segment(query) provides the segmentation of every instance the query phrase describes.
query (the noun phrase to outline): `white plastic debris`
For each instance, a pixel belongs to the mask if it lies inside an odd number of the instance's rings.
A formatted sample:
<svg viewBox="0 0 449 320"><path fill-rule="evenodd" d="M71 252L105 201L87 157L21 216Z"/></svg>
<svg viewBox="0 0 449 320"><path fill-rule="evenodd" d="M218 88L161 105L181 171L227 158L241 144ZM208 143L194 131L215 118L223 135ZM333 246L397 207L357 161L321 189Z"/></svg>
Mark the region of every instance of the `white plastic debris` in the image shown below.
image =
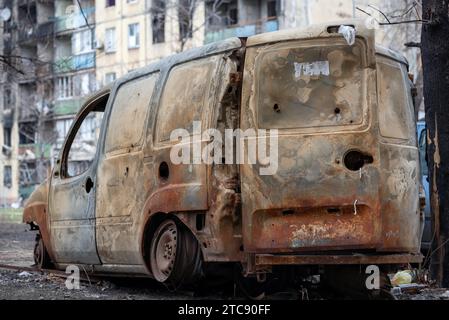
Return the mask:
<svg viewBox="0 0 449 320"><path fill-rule="evenodd" d="M413 280L413 278L412 274L410 270L405 270L407 271L401 271L395 274L391 282L393 286L397 286L411 284Z"/></svg>
<svg viewBox="0 0 449 320"><path fill-rule="evenodd" d="M343 35L347 42L350 46L354 45L355 41L356 34L356 30L355 28L351 26L341 25L339 28L338 33Z"/></svg>
<svg viewBox="0 0 449 320"><path fill-rule="evenodd" d="M20 273L17 275L20 277L30 277L31 275L31 273L24 271Z"/></svg>
<svg viewBox="0 0 449 320"><path fill-rule="evenodd" d="M449 298L449 290L447 291L440 296L444 298Z"/></svg>

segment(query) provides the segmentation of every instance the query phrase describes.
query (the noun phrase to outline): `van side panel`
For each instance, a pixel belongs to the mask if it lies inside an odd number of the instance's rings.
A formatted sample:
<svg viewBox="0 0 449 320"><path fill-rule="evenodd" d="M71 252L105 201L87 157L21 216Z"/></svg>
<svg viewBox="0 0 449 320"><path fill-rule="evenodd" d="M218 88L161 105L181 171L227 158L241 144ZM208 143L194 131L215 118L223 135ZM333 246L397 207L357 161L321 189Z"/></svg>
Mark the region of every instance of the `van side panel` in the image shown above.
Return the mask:
<svg viewBox="0 0 449 320"><path fill-rule="evenodd" d="M139 224L141 214L148 188L145 184L143 146L146 138L144 134L148 116L150 112L150 105L155 86L160 76L158 72L129 81L120 86L116 92L109 115L104 147L104 153L100 159L97 174L96 227L97 249L103 264L142 264L142 259L140 253Z"/></svg>

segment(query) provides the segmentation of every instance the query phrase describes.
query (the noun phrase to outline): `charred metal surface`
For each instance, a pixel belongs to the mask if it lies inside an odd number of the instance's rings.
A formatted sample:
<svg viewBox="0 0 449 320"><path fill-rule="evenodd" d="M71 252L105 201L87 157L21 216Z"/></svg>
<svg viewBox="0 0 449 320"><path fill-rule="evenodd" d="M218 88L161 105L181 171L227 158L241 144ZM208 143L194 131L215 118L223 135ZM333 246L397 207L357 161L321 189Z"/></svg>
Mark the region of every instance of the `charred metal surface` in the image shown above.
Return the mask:
<svg viewBox="0 0 449 320"><path fill-rule="evenodd" d="M203 252L207 260L214 261L239 261L243 258L241 226L241 196L240 191L239 168L238 164L226 164L215 164L208 167L208 174L211 178L209 188L209 209L206 216L206 228L200 237L203 245ZM225 62L222 67L220 78L228 81L223 81L220 87L218 98L212 117L211 127L217 128L224 137L226 129L235 129L239 127L239 118L241 87L242 83L241 73L244 54L244 50L240 49L232 52L225 56ZM225 151L223 146L222 155Z"/></svg>
<svg viewBox="0 0 449 320"><path fill-rule="evenodd" d="M50 222L48 216L48 179L41 184L41 185L36 188L28 200L27 200L23 214L23 222L29 224L33 226L37 226L42 237L42 239L45 245L50 258L54 261L55 258L52 246L52 242L50 238Z"/></svg>
<svg viewBox="0 0 449 320"><path fill-rule="evenodd" d="M423 257L419 254L414 255L412 254L401 254L379 255L335 255L331 254L327 255L271 255L257 254L255 258L256 264L258 266L285 265L352 265L375 264L381 265L384 264L397 264L420 263Z"/></svg>
<svg viewBox="0 0 449 320"><path fill-rule="evenodd" d="M381 55L375 56L374 33L358 24L356 45L349 47L325 32L316 35L313 31L301 35L305 40L296 43L296 35L290 31L250 38L247 44L242 106L241 125L243 130L250 128L279 129L279 168L274 176L261 176L258 172L259 166L241 166L243 232L245 252L258 253L288 252L293 253L339 250L370 250L395 253L419 253L420 231L418 153L413 131L409 130L413 125L413 108L409 101L410 93L406 84L407 73L404 61L381 50ZM392 84L391 75L379 74L375 62L379 59L386 59L396 66L395 75L398 85ZM397 92L397 104L404 105L403 112L392 110L385 116L388 105L382 110L378 105L387 103L389 92ZM379 134L379 120L386 129L399 130L405 126L393 128L397 122L406 123L402 136L385 137ZM346 155L354 150L362 156L354 168L345 163ZM380 76L387 90L377 92L376 78ZM289 41L284 43L276 43L277 36Z"/></svg>
<svg viewBox="0 0 449 320"><path fill-rule="evenodd" d="M329 25L314 26L304 31L292 30L254 36L244 41L235 38L172 56L127 75L105 91L109 96L105 109L96 158L88 171L79 176L66 179L57 165L53 173L49 192L44 185L34 193L24 212L24 222L38 224L47 249L59 268L72 262L90 266L91 271L151 276L149 250L152 236L164 219L171 218L199 242L186 248L194 252L199 244L204 262L242 262L246 274L281 264L393 264L419 261L420 218L418 153L413 129L413 113L405 60L397 54L374 47L374 30L367 30L362 23L351 21L357 28L356 44L350 47L339 34L328 33ZM182 128L188 131L191 140L182 142L192 149L195 139L201 139L192 126L192 121L201 121L201 131L214 127L224 135L225 129L278 129L278 169L272 176L259 175L260 164L174 164L170 157L171 149L180 143L170 139L171 131ZM96 95L85 104L84 110L100 96ZM352 255L356 252L370 252L370 255ZM89 180L93 189L86 192ZM199 141L203 147L211 141Z"/></svg>

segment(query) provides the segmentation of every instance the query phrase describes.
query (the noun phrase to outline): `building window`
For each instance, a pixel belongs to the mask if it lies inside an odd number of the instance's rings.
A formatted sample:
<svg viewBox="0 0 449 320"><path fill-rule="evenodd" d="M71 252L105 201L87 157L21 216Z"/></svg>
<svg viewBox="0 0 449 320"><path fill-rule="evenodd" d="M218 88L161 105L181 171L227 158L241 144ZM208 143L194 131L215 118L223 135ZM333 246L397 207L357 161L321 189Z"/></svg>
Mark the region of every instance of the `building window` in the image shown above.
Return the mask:
<svg viewBox="0 0 449 320"><path fill-rule="evenodd" d="M70 76L65 76L61 77L58 77L57 82L57 95L59 99L67 99L73 97L73 88L72 77Z"/></svg>
<svg viewBox="0 0 449 320"><path fill-rule="evenodd" d="M14 104L14 101L12 92L10 88L5 88L4 91L4 110L6 110L11 109L13 104Z"/></svg>
<svg viewBox="0 0 449 320"><path fill-rule="evenodd" d="M19 124L19 144L21 145L25 145L34 144L36 140L36 133L37 123L32 121L30 122L23 122Z"/></svg>
<svg viewBox="0 0 449 320"><path fill-rule="evenodd" d="M234 25L238 24L238 10L237 3L238 2L234 1L230 3L228 7L227 20L227 25Z"/></svg>
<svg viewBox="0 0 449 320"><path fill-rule="evenodd" d="M273 18L277 17L277 1L273 0L267 2L267 17L269 18Z"/></svg>
<svg viewBox="0 0 449 320"><path fill-rule="evenodd" d="M195 9L195 0L179 0L178 14L179 28L180 39L181 41L192 37L193 29L193 16Z"/></svg>
<svg viewBox="0 0 449 320"><path fill-rule="evenodd" d="M106 0L106 7L116 6L115 5L115 0Z"/></svg>
<svg viewBox="0 0 449 320"><path fill-rule="evenodd" d="M137 23L133 23L128 26L128 48L138 48L140 44L139 33L139 24Z"/></svg>
<svg viewBox="0 0 449 320"><path fill-rule="evenodd" d="M4 127L4 142L3 144L8 147L11 147L11 128L8 128Z"/></svg>
<svg viewBox="0 0 449 320"><path fill-rule="evenodd" d="M115 52L116 50L116 33L115 28L109 28L105 30L105 52L109 53L111 52Z"/></svg>
<svg viewBox="0 0 449 320"><path fill-rule="evenodd" d="M206 9L207 23L206 28L211 31L220 30L227 26L238 25L238 16L239 12L238 9L238 4L237 0L229 0L227 1L221 1L218 5L214 2L207 3Z"/></svg>
<svg viewBox="0 0 449 320"><path fill-rule="evenodd" d="M56 121L56 125L57 137L56 146L58 149L62 148L65 137L67 136L73 120L71 119L62 119Z"/></svg>
<svg viewBox="0 0 449 320"><path fill-rule="evenodd" d="M165 42L165 9L166 11L165 2L162 0L156 0L153 2L152 13L152 30L153 42L154 44L158 43L162 43Z"/></svg>
<svg viewBox="0 0 449 320"><path fill-rule="evenodd" d="M105 76L105 85L112 83L116 78L116 73L114 72L109 72L111 73L106 73Z"/></svg>
<svg viewBox="0 0 449 320"><path fill-rule="evenodd" d="M4 166L4 168L3 183L4 187L11 188L12 186L12 167L10 166Z"/></svg>
<svg viewBox="0 0 449 320"><path fill-rule="evenodd" d="M80 92L81 96L85 96L90 94L91 90L90 89L90 79L89 74L85 73L80 76Z"/></svg>
<svg viewBox="0 0 449 320"><path fill-rule="evenodd" d="M93 34L91 30L86 30L73 34L72 41L72 50L73 54L80 54L88 52L91 52L93 49Z"/></svg>

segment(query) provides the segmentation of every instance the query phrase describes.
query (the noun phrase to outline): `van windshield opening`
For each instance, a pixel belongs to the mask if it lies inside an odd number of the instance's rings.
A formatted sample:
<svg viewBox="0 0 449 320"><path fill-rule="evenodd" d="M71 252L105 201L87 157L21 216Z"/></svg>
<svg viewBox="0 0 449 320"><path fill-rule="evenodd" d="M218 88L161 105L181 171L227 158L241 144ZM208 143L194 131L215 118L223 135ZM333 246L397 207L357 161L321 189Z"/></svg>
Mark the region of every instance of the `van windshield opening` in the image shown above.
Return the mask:
<svg viewBox="0 0 449 320"><path fill-rule="evenodd" d="M362 44L358 41L351 47L342 41L334 40L330 46L328 42L314 40L297 43L285 43L269 47L261 52L256 61L256 65L258 113L258 120L260 128L303 128L354 125L362 123L365 89L365 79L363 63L363 56L364 52Z"/></svg>

